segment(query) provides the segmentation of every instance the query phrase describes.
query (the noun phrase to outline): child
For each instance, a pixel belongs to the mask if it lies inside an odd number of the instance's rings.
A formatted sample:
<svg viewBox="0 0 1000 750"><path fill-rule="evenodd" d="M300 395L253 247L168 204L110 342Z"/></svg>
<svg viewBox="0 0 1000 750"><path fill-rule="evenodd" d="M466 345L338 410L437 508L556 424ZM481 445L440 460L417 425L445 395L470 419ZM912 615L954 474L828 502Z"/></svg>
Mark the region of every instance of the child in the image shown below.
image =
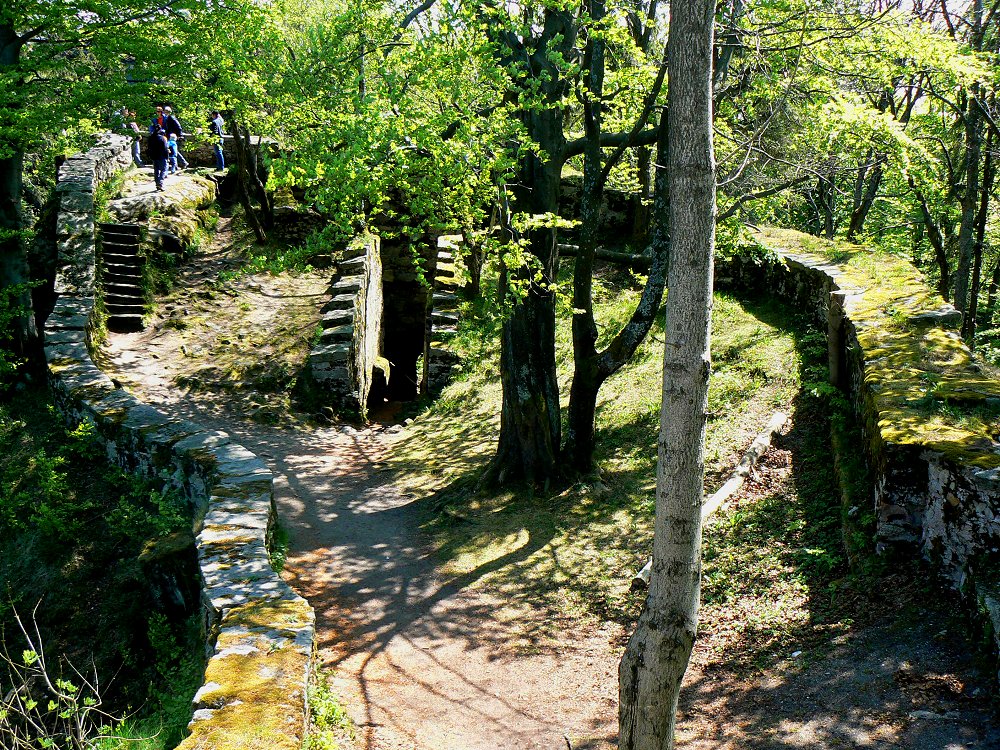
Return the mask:
<svg viewBox="0 0 1000 750"><path fill-rule="evenodd" d="M189 164L179 151L177 141L177 135L174 133L170 133L168 143L168 156L170 168L170 175L179 171L178 166L178 159L181 162L182 168L186 168Z"/></svg>

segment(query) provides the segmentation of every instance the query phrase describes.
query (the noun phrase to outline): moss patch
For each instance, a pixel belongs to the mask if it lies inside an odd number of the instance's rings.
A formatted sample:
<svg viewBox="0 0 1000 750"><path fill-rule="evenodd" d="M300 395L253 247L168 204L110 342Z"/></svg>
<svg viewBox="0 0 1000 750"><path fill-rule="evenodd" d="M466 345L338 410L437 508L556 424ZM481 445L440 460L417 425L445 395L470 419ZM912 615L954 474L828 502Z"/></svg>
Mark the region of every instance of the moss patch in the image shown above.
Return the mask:
<svg viewBox="0 0 1000 750"><path fill-rule="evenodd" d="M848 300L847 313L856 328L865 366L865 381L873 397L882 438L888 443L926 447L954 461L984 468L1000 467L1000 454L996 453L997 420L986 400L1000 397L1000 382L987 364L974 361L967 346L955 332L934 328L923 328L907 323L912 316L942 309L947 303L928 287L918 269L902 258L843 242L832 242L785 229L764 229L756 237L766 247L810 265L835 265L837 286L848 293L861 292Z"/></svg>
<svg viewBox="0 0 1000 750"><path fill-rule="evenodd" d="M193 723L191 736L179 746L179 750L210 748L214 750L285 749L300 750L305 724L305 684L310 656L292 644L296 629L312 623L311 609L303 599L258 601L235 608L225 617L224 628L217 641L217 650L221 652L231 649L253 647L252 653L231 653L211 659L206 670L205 683L217 685L216 689L203 694L202 703L215 711L210 718ZM279 645L281 638L289 638L287 645Z"/></svg>
<svg viewBox="0 0 1000 750"><path fill-rule="evenodd" d="M261 600L246 604L232 609L227 616L227 624L232 624L250 628L275 628L281 625L293 627L300 627L304 626L312 621L311 609L305 600L299 599L283 599L281 600Z"/></svg>

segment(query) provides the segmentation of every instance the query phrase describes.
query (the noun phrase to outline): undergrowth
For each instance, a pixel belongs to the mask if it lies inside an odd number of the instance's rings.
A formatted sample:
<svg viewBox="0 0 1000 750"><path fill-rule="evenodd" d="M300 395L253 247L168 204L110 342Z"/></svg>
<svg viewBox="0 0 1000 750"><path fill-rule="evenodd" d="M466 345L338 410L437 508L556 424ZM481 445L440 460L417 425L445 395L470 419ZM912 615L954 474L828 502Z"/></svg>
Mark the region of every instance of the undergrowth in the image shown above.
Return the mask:
<svg viewBox="0 0 1000 750"><path fill-rule="evenodd" d="M314 235L301 244L289 245L284 239L269 237L265 243L258 242L243 219L242 207L234 207L234 246L242 249L244 261L239 268L223 271L219 276L221 282L228 282L251 275L265 273L276 275L287 272L309 273L314 269L310 262L318 255L330 253L326 243L321 234Z"/></svg>
<svg viewBox="0 0 1000 750"><path fill-rule="evenodd" d="M311 722L309 733L302 750L337 750L353 747L356 734L355 727L339 697L333 689L330 673L320 668L313 676L310 686L308 702Z"/></svg>
<svg viewBox="0 0 1000 750"><path fill-rule="evenodd" d="M175 746L190 719L190 701L203 675L203 647L196 595L187 606L172 600L171 592L197 589L190 514L181 498L108 466L101 446L86 423L70 431L64 428L44 391L19 392L16 402L0 406L0 571L7 586L0 601L0 621L7 650L17 654L18 630L13 624L15 612L25 616L33 612L48 655L87 670L92 663L102 678L102 699L115 715L126 719L111 729L123 736L117 745L110 738L98 747L108 750L127 747L160 750ZM161 539L180 539L169 555L150 555L150 548ZM123 738L142 735L145 745Z"/></svg>

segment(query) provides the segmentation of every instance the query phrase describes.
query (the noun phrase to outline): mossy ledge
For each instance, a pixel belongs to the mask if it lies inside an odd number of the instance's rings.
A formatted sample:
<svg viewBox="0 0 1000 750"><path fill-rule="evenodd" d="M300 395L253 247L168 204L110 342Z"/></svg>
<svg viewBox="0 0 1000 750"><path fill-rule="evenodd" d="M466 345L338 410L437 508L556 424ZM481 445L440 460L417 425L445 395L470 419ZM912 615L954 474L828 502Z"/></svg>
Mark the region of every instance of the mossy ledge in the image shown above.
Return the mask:
<svg viewBox="0 0 1000 750"><path fill-rule="evenodd" d="M730 283L755 292L777 294L806 312L829 334L831 379L851 401L863 436L863 452L873 478L878 549L918 552L932 562L953 586L960 588L979 561L993 557L1000 548L1000 426L1000 382L976 360L957 333L962 316L927 285L919 271L906 260L849 243L828 241L790 230L766 228L752 232L757 245L748 245L717 264L720 284Z"/></svg>
<svg viewBox="0 0 1000 750"><path fill-rule="evenodd" d="M93 194L98 184L131 167L130 139L104 134L94 149L69 159L60 170L59 270L56 285L58 300L44 327L50 384L55 401L69 423L90 422L105 445L109 460L131 472L157 478L178 489L189 501L201 572L207 649L211 652L203 685L194 698L190 733L178 750L298 750L308 730L307 688L314 655L314 613L310 605L276 575L269 564L268 546L275 517L272 474L258 457L233 441L224 433L211 431L143 403L119 388L92 362L88 346L94 319L96 285Z"/></svg>

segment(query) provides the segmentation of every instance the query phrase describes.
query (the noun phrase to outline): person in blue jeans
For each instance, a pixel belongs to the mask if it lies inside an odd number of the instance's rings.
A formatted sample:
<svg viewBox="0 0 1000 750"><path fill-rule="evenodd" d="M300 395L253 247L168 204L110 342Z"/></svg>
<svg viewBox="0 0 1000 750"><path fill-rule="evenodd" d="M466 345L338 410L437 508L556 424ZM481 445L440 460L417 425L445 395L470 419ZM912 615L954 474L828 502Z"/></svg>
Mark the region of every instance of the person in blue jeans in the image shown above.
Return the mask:
<svg viewBox="0 0 1000 750"><path fill-rule="evenodd" d="M223 150L224 121L219 111L212 111L209 120L209 129L214 136L218 136L213 148L216 162L216 168L219 172L225 169L225 162Z"/></svg>
<svg viewBox="0 0 1000 750"><path fill-rule="evenodd" d="M142 130L137 124L135 112L128 111L127 133L133 138L132 147L132 158L135 166L140 167L146 166L142 163L141 154L141 146Z"/></svg>
<svg viewBox="0 0 1000 750"><path fill-rule="evenodd" d="M172 174L178 172L178 161L180 164L181 168L188 168L188 163L184 156L180 153L177 142L177 135L174 133L170 133L167 144L168 151L169 173Z"/></svg>
<svg viewBox="0 0 1000 750"><path fill-rule="evenodd" d="M153 164L154 174L154 179L157 191L163 191L163 181L166 175L169 155L168 146L168 141L164 130L162 128L151 134L150 135L147 142L147 150L150 158Z"/></svg>

